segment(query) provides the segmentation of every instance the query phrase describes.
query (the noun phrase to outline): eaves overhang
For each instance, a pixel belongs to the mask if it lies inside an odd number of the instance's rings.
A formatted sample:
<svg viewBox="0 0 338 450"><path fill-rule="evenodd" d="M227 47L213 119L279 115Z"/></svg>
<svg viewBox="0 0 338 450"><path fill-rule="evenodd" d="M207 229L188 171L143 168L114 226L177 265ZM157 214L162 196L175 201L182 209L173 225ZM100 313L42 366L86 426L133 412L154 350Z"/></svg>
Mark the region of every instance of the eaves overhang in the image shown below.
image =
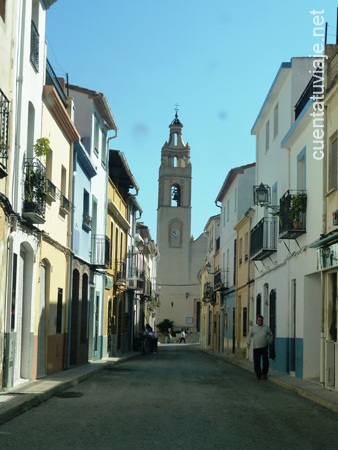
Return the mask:
<svg viewBox="0 0 338 450"><path fill-rule="evenodd" d="M82 167L88 178L93 178L97 173L97 171L95 167L89 157L81 141L77 141L74 146L74 150L76 153L78 160Z"/></svg>
<svg viewBox="0 0 338 450"><path fill-rule="evenodd" d="M42 0L42 2L44 6L45 10L46 10L51 7L54 3L56 3L57 0Z"/></svg>
<svg viewBox="0 0 338 450"><path fill-rule="evenodd" d="M69 84L68 88L72 90L86 94L89 98L93 100L96 107L102 119L105 123L106 130L114 130L117 134L118 128L113 115L107 99L103 93L78 86Z"/></svg>
<svg viewBox="0 0 338 450"><path fill-rule="evenodd" d="M118 185L122 185L127 188L135 189L138 194L139 187L133 175L132 174L124 154L122 151L110 149L109 152L109 176L114 183L118 180Z"/></svg>
<svg viewBox="0 0 338 450"><path fill-rule="evenodd" d="M43 99L47 107L51 113L54 117L61 129L69 141L74 142L78 141L81 138L76 128L68 114L54 86L48 85L43 86Z"/></svg>
<svg viewBox="0 0 338 450"><path fill-rule="evenodd" d="M223 199L226 193L230 187L231 185L239 174L243 174L245 170L251 168L251 167L255 167L256 163L251 163L246 165L245 165L234 168L229 171L227 176L216 198L215 202L222 202Z"/></svg>

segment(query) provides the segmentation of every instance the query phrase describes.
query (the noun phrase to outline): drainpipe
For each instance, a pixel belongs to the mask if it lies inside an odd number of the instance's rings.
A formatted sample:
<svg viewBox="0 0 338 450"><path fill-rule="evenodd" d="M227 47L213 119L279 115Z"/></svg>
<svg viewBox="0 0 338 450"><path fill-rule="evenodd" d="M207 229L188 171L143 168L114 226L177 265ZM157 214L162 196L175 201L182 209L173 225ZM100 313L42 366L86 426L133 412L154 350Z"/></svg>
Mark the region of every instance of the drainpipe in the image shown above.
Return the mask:
<svg viewBox="0 0 338 450"><path fill-rule="evenodd" d="M18 26L19 34L18 38L19 46L17 65L18 68L16 80L16 121L15 126L14 149L14 157L12 160L12 172L14 179L12 183L11 196L13 207L16 212L18 211L19 195L21 191L19 185L20 181L19 172L21 176L20 142L21 140L21 124L22 102L23 80L23 73L25 53L24 52L25 23L26 11L26 0L22 0L21 5L18 10L19 12L19 22Z"/></svg>
<svg viewBox="0 0 338 450"><path fill-rule="evenodd" d="M321 310L321 320L320 343L320 383L325 384L325 368L326 364L325 353L325 326L324 328L325 320L325 305L326 295L325 284L327 278L324 271L321 271L320 275L321 279L321 297L322 301ZM328 148L327 143L328 140L327 135L327 105L324 108L324 147L323 170L323 183L322 187L323 199L322 224L322 233L325 237L327 230L327 201L325 193L326 193L327 179L327 171L326 169L328 161L327 152Z"/></svg>
<svg viewBox="0 0 338 450"><path fill-rule="evenodd" d="M250 296L251 290L251 283L252 285L251 276L251 265L250 258L249 256L248 267L248 277L247 281L248 291L248 296L247 303L248 307L247 314L248 325L248 329L247 332L249 329L249 323L251 311L250 304L251 306L251 294ZM252 207L250 207L247 213L249 217L249 229L248 250L250 250L251 238L250 232L252 228L252 222L253 214L255 213L255 209ZM249 351L250 350L246 349L246 356L248 360L249 358Z"/></svg>

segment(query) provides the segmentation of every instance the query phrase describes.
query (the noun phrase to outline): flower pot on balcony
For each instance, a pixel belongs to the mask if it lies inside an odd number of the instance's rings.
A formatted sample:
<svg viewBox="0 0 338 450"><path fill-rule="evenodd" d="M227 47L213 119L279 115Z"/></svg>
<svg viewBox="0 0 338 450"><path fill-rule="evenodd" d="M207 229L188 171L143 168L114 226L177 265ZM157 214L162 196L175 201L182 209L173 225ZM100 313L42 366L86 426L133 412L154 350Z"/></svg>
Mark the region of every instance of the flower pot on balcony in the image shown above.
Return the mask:
<svg viewBox="0 0 338 450"><path fill-rule="evenodd" d="M293 223L293 229L302 229L303 225L302 227L302 222L297 220L294 220Z"/></svg>

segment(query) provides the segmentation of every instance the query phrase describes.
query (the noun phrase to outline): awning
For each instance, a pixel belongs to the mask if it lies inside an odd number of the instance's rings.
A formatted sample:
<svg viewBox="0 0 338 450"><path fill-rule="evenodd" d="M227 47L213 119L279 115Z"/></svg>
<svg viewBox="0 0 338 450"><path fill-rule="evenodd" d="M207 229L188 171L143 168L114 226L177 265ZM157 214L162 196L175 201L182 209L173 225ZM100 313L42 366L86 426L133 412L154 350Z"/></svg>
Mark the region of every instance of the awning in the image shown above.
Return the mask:
<svg viewBox="0 0 338 450"><path fill-rule="evenodd" d="M320 248L336 242L338 241L338 231L334 231L329 234L323 237L309 245L309 248Z"/></svg>

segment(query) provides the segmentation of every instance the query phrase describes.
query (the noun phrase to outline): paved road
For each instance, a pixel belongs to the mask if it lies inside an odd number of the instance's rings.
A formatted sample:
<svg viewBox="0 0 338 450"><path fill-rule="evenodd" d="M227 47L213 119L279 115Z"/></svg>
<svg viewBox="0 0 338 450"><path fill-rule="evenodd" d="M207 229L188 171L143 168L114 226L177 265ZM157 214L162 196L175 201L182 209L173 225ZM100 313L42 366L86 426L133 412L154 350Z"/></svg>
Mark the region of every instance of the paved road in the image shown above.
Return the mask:
<svg viewBox="0 0 338 450"><path fill-rule="evenodd" d="M338 415L268 381L257 381L253 374L227 363L188 345L174 346L160 346L158 354L144 356L122 362L56 396L5 424L0 427L0 449L50 450L69 449L118 450L185 449L217 450L268 449L327 450L336 448Z"/></svg>

